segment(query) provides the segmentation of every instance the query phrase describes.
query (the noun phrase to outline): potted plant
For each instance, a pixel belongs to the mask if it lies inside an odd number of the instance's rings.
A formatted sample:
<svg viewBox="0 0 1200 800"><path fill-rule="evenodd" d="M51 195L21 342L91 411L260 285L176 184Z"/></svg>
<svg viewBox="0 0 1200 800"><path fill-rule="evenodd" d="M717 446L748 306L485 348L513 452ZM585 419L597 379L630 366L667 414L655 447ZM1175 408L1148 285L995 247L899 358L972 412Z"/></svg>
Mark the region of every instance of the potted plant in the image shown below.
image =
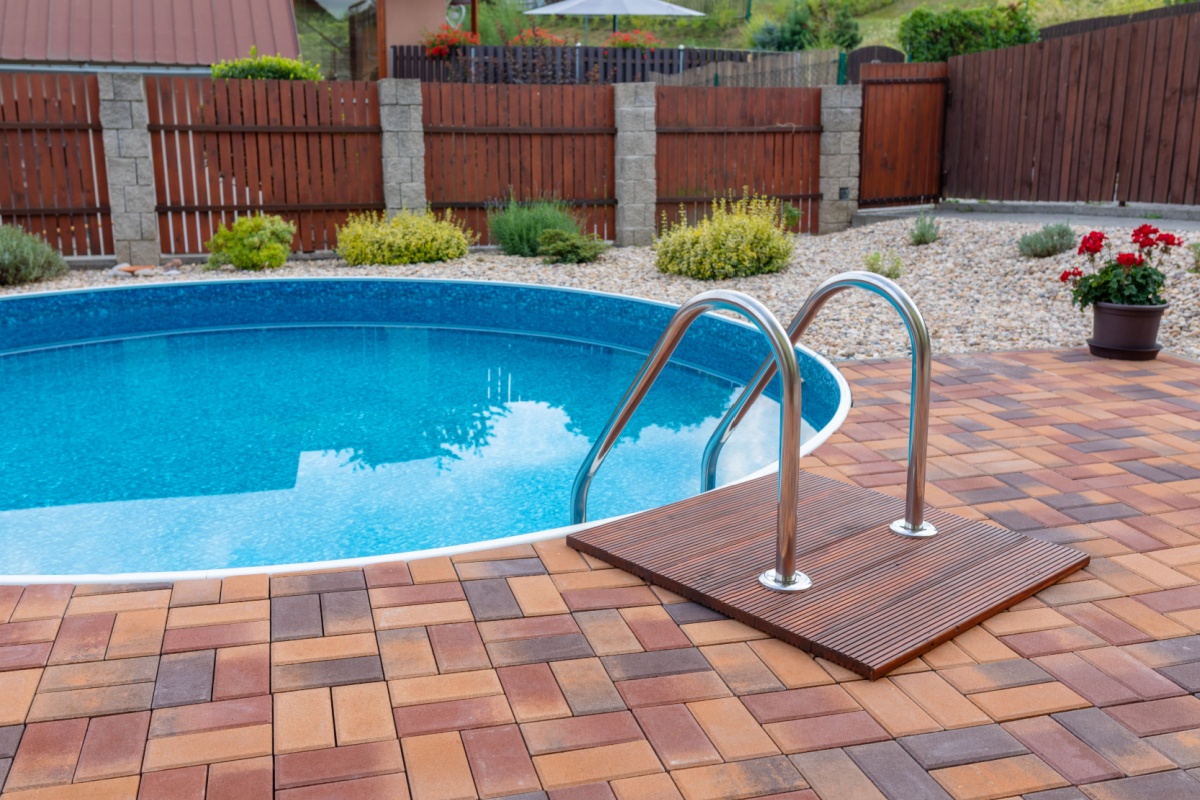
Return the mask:
<svg viewBox="0 0 1200 800"><path fill-rule="evenodd" d="M1160 350L1157 337L1162 316L1168 306L1162 295L1166 277L1158 265L1174 248L1184 244L1179 237L1145 223L1131 233L1135 252L1117 252L1108 236L1100 231L1092 231L1083 237L1077 253L1087 257L1089 270L1077 267L1062 271L1060 281L1071 284L1072 302L1082 310L1091 305L1094 315L1093 336L1088 341L1090 353L1099 357L1128 360L1152 360Z"/></svg>

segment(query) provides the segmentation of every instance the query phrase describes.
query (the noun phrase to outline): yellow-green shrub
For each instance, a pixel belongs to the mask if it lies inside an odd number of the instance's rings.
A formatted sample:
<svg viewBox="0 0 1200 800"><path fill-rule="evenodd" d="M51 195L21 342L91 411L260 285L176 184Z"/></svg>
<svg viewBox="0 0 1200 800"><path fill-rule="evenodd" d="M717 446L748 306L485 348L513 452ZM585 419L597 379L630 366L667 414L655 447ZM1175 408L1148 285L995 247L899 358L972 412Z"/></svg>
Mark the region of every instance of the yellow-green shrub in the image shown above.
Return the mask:
<svg viewBox="0 0 1200 800"><path fill-rule="evenodd" d="M713 202L710 216L689 227L685 222L670 226L664 215L662 232L656 243L656 266L660 272L684 275L703 280L715 280L777 272L786 267L792 254L793 238L787 231L779 201L756 195L750 195L738 200L719 199Z"/></svg>
<svg viewBox="0 0 1200 800"><path fill-rule="evenodd" d="M465 256L475 237L462 223L447 214L443 216L404 210L387 219L376 213L351 214L346 223L338 229L337 254L352 266L371 265L396 265L444 261Z"/></svg>

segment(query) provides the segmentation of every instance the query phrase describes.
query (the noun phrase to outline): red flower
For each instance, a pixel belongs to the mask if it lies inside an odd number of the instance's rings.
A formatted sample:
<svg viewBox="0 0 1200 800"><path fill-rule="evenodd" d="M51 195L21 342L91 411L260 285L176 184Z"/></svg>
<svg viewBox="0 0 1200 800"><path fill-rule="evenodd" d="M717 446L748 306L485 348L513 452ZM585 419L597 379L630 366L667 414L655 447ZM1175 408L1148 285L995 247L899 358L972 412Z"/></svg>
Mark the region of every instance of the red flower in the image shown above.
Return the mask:
<svg viewBox="0 0 1200 800"><path fill-rule="evenodd" d="M1083 237L1078 252L1079 255L1093 255L1101 252L1107 237L1103 232L1097 231L1093 231Z"/></svg>
<svg viewBox="0 0 1200 800"><path fill-rule="evenodd" d="M1065 283L1072 279L1082 277L1084 273L1082 269L1078 267L1076 267L1066 270L1064 270L1060 276L1060 281Z"/></svg>
<svg viewBox="0 0 1200 800"><path fill-rule="evenodd" d="M1136 254L1130 253L1120 253L1117 257L1117 264L1123 267L1129 268L1142 266L1144 262L1144 257L1141 253Z"/></svg>
<svg viewBox="0 0 1200 800"><path fill-rule="evenodd" d="M1157 243L1166 247L1182 246L1184 243L1182 239L1171 233L1161 233L1157 239Z"/></svg>

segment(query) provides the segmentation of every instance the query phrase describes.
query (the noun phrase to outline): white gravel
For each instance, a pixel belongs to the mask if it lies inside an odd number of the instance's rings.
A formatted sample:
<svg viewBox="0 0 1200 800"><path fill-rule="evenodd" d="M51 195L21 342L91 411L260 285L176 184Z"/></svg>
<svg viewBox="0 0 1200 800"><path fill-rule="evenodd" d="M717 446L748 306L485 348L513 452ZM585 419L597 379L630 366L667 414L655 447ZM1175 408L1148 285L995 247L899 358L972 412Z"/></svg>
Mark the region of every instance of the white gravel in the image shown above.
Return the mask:
<svg viewBox="0 0 1200 800"><path fill-rule="evenodd" d="M863 258L872 251L893 252L903 260L905 272L899 283L913 296L930 326L936 353L1082 347L1090 334L1091 314L1074 309L1058 276L1066 268L1083 261L1073 250L1049 259L1026 259L1017 255L1016 239L1038 226L995 221L941 220L941 238L934 244L916 248L908 243L909 220L892 220L831 235L799 237L792 265L780 274L718 282L704 282L657 273L650 248L612 248L594 265L543 265L539 260L505 256L496 252L477 252L452 262L402 267L351 268L337 261L298 261L266 273L201 270L201 266L183 266L180 275L114 279L104 271L75 271L61 279L19 287L0 287L0 294L109 285L137 285L151 281L307 276L382 276L515 281L612 292L676 302L715 286L738 289L762 300L786 323L821 280L841 271L863 269ZM833 358L889 357L908 354L907 336L895 313L880 299L862 292L849 292L831 300L806 336L805 344ZM1159 341L1168 351L1200 359L1200 275L1189 272L1193 258L1187 249L1176 251L1166 269L1169 307ZM1126 242L1134 225L1111 225L1105 230L1116 242ZM1169 221L1156 225L1170 232Z"/></svg>

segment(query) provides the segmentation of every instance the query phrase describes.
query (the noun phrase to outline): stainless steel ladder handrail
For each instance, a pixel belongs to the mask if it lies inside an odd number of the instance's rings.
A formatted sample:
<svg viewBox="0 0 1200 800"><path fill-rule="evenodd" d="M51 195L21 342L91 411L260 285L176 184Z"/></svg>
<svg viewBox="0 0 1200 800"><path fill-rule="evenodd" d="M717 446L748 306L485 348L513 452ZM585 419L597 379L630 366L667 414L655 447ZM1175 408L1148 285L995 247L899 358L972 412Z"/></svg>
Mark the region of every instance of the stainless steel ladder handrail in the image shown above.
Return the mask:
<svg viewBox="0 0 1200 800"><path fill-rule="evenodd" d="M931 387L931 345L928 331L921 313L909 295L893 281L870 272L853 271L840 274L826 280L811 293L788 327L789 340L794 346L829 299L850 288L860 288L880 295L899 312L908 330L912 351L912 365L907 483L904 518L891 523L891 530L907 537L928 537L936 534L936 527L924 520L924 500ZM774 361L767 359L722 419L706 444L701 477L701 490L707 491L715 487L717 463L721 450L754 401L760 396L775 374Z"/></svg>
<svg viewBox="0 0 1200 800"><path fill-rule="evenodd" d="M768 588L781 591L794 591L809 588L812 581L795 567L801 418L801 381L798 361L789 335L775 316L760 302L740 291L714 290L699 294L680 306L671 319L603 429L577 473L572 490L571 520L574 525L586 521L587 494L596 472L693 322L705 312L718 309L736 312L751 321L768 339L772 348L771 375L778 369L783 380L783 396L780 409L781 427L776 517L777 555L775 567L761 574L758 581Z"/></svg>

